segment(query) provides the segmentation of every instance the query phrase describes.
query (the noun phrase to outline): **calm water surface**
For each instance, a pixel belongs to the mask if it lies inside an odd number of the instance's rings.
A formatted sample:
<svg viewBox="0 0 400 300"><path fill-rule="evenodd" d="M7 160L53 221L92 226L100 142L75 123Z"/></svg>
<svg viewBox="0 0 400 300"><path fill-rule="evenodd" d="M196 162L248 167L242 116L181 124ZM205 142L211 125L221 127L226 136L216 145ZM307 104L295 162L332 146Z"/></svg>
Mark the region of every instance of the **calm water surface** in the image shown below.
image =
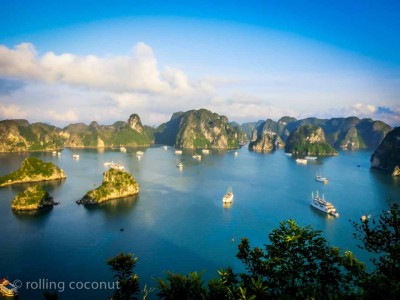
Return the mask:
<svg viewBox="0 0 400 300"><path fill-rule="evenodd" d="M331 245L352 251L363 261L368 261L368 254L358 249L352 235L354 231L349 219L358 220L362 214L378 215L381 211L387 209L390 202L400 203L400 179L369 168L370 151L340 152L339 156L319 159L306 165L300 165L280 151L269 154L257 154L242 148L236 157L230 152L217 152L204 156L201 162L194 160L189 152L177 157L172 148L153 147L144 150L144 156L139 161L131 148L126 154L118 151L78 150L64 150L61 157L55 157L50 153L12 154L0 154L0 176L18 168L23 159L30 155L55 163L67 173L68 178L62 182L41 184L61 204L51 209L32 214L13 213L10 207L13 197L28 185L19 185L0 188L0 225L2 236L0 243L0 276L7 276L12 280L21 279L20 299L41 299L43 289L37 284L57 283L60 290L59 299L106 299L111 294L111 290L73 290L67 286L72 282L113 282L112 274L105 263L107 259L121 252L133 252L139 259L136 270L139 275L141 285L156 286L153 278L163 277L166 270L184 273L203 270L205 281L216 275L216 270L231 265L235 271L243 271L243 266L235 257L240 237L249 237L252 246L261 246L267 242L268 233L282 221L293 218L302 226L308 225L321 230ZM74 203L89 190L101 183L105 160L123 163L140 184L140 196L110 201L100 206L90 207L79 206ZM337 219L331 218L310 207L309 202L312 192L317 190L336 206L341 216ZM235 196L234 203L228 208L222 207L222 198L228 187L232 186ZM329 184L325 185L314 180L317 171L329 179ZM180 171L175 165L177 160L183 160L184 168ZM72 153L80 154L80 160L72 160Z"/></svg>

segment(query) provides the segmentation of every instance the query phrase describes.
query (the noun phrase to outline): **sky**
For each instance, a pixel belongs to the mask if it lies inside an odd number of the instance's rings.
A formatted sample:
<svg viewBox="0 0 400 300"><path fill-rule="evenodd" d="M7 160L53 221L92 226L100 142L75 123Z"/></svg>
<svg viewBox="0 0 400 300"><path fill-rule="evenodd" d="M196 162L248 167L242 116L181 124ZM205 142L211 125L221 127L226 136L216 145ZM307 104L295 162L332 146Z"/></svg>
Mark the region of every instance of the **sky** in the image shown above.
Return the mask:
<svg viewBox="0 0 400 300"><path fill-rule="evenodd" d="M400 2L387 0L375 1L317 1L311 0L285 1L228 1L126 0L111 2L102 0L92 1L14 1L0 0L0 119L24 118L32 122L44 122L63 127L72 123L97 121L101 124L111 124L119 120L127 120L132 113L138 113L144 124L155 126L168 121L174 112L205 108L227 116L229 120L241 123L269 119L277 120L286 114L297 118L314 117L325 118L355 116L382 120L393 126L400 126Z"/></svg>

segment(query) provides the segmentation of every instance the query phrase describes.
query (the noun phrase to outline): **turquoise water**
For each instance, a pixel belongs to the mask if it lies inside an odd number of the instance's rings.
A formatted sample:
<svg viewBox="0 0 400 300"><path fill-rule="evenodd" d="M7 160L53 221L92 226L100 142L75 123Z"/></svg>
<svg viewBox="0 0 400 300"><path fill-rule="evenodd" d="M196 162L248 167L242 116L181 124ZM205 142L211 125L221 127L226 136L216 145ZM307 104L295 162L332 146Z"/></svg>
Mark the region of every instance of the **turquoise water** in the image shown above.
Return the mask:
<svg viewBox="0 0 400 300"><path fill-rule="evenodd" d="M249 237L252 246L261 246L267 242L268 233L282 221L293 218L301 225L308 225L321 230L330 243L345 250L351 250L363 261L369 260L368 254L357 248L357 242L352 235L354 231L349 219L358 220L362 214L377 215L388 207L389 202L400 202L400 179L369 168L369 160L371 153L367 151L343 152L338 156L319 159L306 165L300 165L280 151L269 154L257 154L241 148L236 157L230 152L216 152L204 156L201 162L194 160L189 152L177 157L172 148L153 147L144 150L143 158L139 161L131 148L126 154L118 151L76 150L64 150L60 159L49 153L15 154L0 154L0 176L15 170L26 156L31 155L47 161L52 161L66 171L68 178L61 183L42 183L59 204L52 209L33 214L12 213L10 204L14 196L27 186L22 185L0 188L0 227L2 234L0 253L0 276L8 276L10 280L21 279L20 299L39 299L47 283L58 284L59 299L106 299L111 294L111 290L68 288L70 282L113 282L112 274L106 264L106 259L122 252L133 252L139 259L136 270L139 275L141 285L155 286L154 277L162 277L167 270L186 273L196 270L203 271L205 280L215 276L217 269L231 265L235 271L243 271L243 266L235 257L240 237ZM75 204L88 190L101 183L105 160L123 163L140 184L140 196L111 201L97 207L84 207ZM310 207L309 202L312 192L317 190L336 206L341 216L337 219L331 218ZM235 196L234 203L228 208L222 207L222 198L228 187L232 186ZM329 179L329 184L325 185L314 180L317 171ZM184 167L181 171L175 166L178 159L183 161ZM72 153L80 154L80 160L72 160ZM43 282L41 288L33 283Z"/></svg>

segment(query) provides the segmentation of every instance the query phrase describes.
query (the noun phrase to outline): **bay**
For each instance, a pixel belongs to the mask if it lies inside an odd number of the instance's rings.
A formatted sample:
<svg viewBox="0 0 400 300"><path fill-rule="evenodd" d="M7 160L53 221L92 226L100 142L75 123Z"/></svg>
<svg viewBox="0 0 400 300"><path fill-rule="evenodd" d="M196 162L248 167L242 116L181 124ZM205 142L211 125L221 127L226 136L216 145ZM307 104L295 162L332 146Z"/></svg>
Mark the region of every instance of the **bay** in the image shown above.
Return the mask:
<svg viewBox="0 0 400 300"><path fill-rule="evenodd" d="M358 221L361 215L370 214L376 217L392 203L400 203L400 180L380 171L370 169L370 151L340 152L338 156L322 158L301 166L281 151L264 154L250 152L245 148L240 149L236 157L233 151L215 151L198 161L192 158L193 152L186 152L181 156L175 154L172 148L165 150L160 145L141 150L145 152L140 160L135 156L136 149L128 149L127 154L116 150L63 150L60 158L47 153L0 154L0 176L18 168L25 157L32 156L53 162L66 171L67 179L61 182L40 183L60 204L51 209L32 214L13 212L10 207L13 197L25 188L26 184L0 188L0 225L2 236L0 244L0 277L7 276L12 280L21 280L20 299L39 299L52 282L60 292L59 299L107 299L112 290L68 286L73 282L113 282L112 274L106 264L107 259L121 252L133 252L139 259L135 270L139 276L141 286L156 286L154 278L163 277L165 271L181 272L204 271L204 280L211 279L219 268L232 266L236 272L243 271L243 266L235 257L241 237L249 238L252 246L261 246L268 242L268 233L286 219L294 219L302 226L310 225L322 232L330 244L354 252L360 260L367 262L371 255L357 248L358 241L353 238L354 228L349 220ZM133 174L140 186L139 196L118 200L113 200L94 207L79 206L75 202L89 190L101 183L106 161L123 163L126 170ZM340 215L338 219L331 218L310 207L309 202L312 192L317 190L335 205ZM222 197L230 185L236 197L229 209L222 206ZM318 183L314 179L317 172L330 179L328 184ZM176 166L178 160L185 165L181 171ZM80 154L80 160L73 160L72 154Z"/></svg>

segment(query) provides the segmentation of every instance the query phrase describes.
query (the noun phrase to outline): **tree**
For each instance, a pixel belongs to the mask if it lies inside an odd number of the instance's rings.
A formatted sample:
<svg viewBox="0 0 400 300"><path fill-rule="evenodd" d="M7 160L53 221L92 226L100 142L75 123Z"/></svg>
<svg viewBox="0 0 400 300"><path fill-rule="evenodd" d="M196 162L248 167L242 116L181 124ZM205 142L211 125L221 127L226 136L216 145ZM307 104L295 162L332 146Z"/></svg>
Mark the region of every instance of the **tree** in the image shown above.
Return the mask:
<svg viewBox="0 0 400 300"><path fill-rule="evenodd" d="M138 299L134 296L139 293L139 280L137 274L133 274L133 270L137 262L137 258L133 254L129 253L127 254L121 253L114 257L107 260L107 264L111 267L111 269L115 274L113 277L118 279L119 284L119 288L114 291L114 295L113 299L119 299L123 300Z"/></svg>
<svg viewBox="0 0 400 300"><path fill-rule="evenodd" d="M159 293L157 294L160 298L168 300L200 300L205 299L207 292L203 285L202 278L201 280L202 274L199 275L197 272L193 272L188 275L182 275L178 273L166 272L167 277L166 280L160 278L156 281L158 281L158 285Z"/></svg>
<svg viewBox="0 0 400 300"><path fill-rule="evenodd" d="M279 227L275 229L269 234L270 244L265 245L265 250L258 247L251 249L248 239L242 239L238 247L239 251L236 256L245 264L248 274L241 275L245 287L253 292L264 293L273 298L305 298L332 299L347 296L356 296L360 293L358 284L365 274L365 266L356 259L352 253L348 251L342 254L338 248L330 247L320 231L314 230L309 226L302 228L293 220L281 222ZM252 282L253 289L249 288Z"/></svg>
<svg viewBox="0 0 400 300"><path fill-rule="evenodd" d="M373 253L376 253L379 257L371 259L376 268L365 282L364 287L366 293L365 297L369 299L396 299L400 298L400 216L399 205L392 203L390 210L382 212L377 220L366 218L359 223L353 222L356 230L355 237L359 239L362 243L359 247Z"/></svg>

